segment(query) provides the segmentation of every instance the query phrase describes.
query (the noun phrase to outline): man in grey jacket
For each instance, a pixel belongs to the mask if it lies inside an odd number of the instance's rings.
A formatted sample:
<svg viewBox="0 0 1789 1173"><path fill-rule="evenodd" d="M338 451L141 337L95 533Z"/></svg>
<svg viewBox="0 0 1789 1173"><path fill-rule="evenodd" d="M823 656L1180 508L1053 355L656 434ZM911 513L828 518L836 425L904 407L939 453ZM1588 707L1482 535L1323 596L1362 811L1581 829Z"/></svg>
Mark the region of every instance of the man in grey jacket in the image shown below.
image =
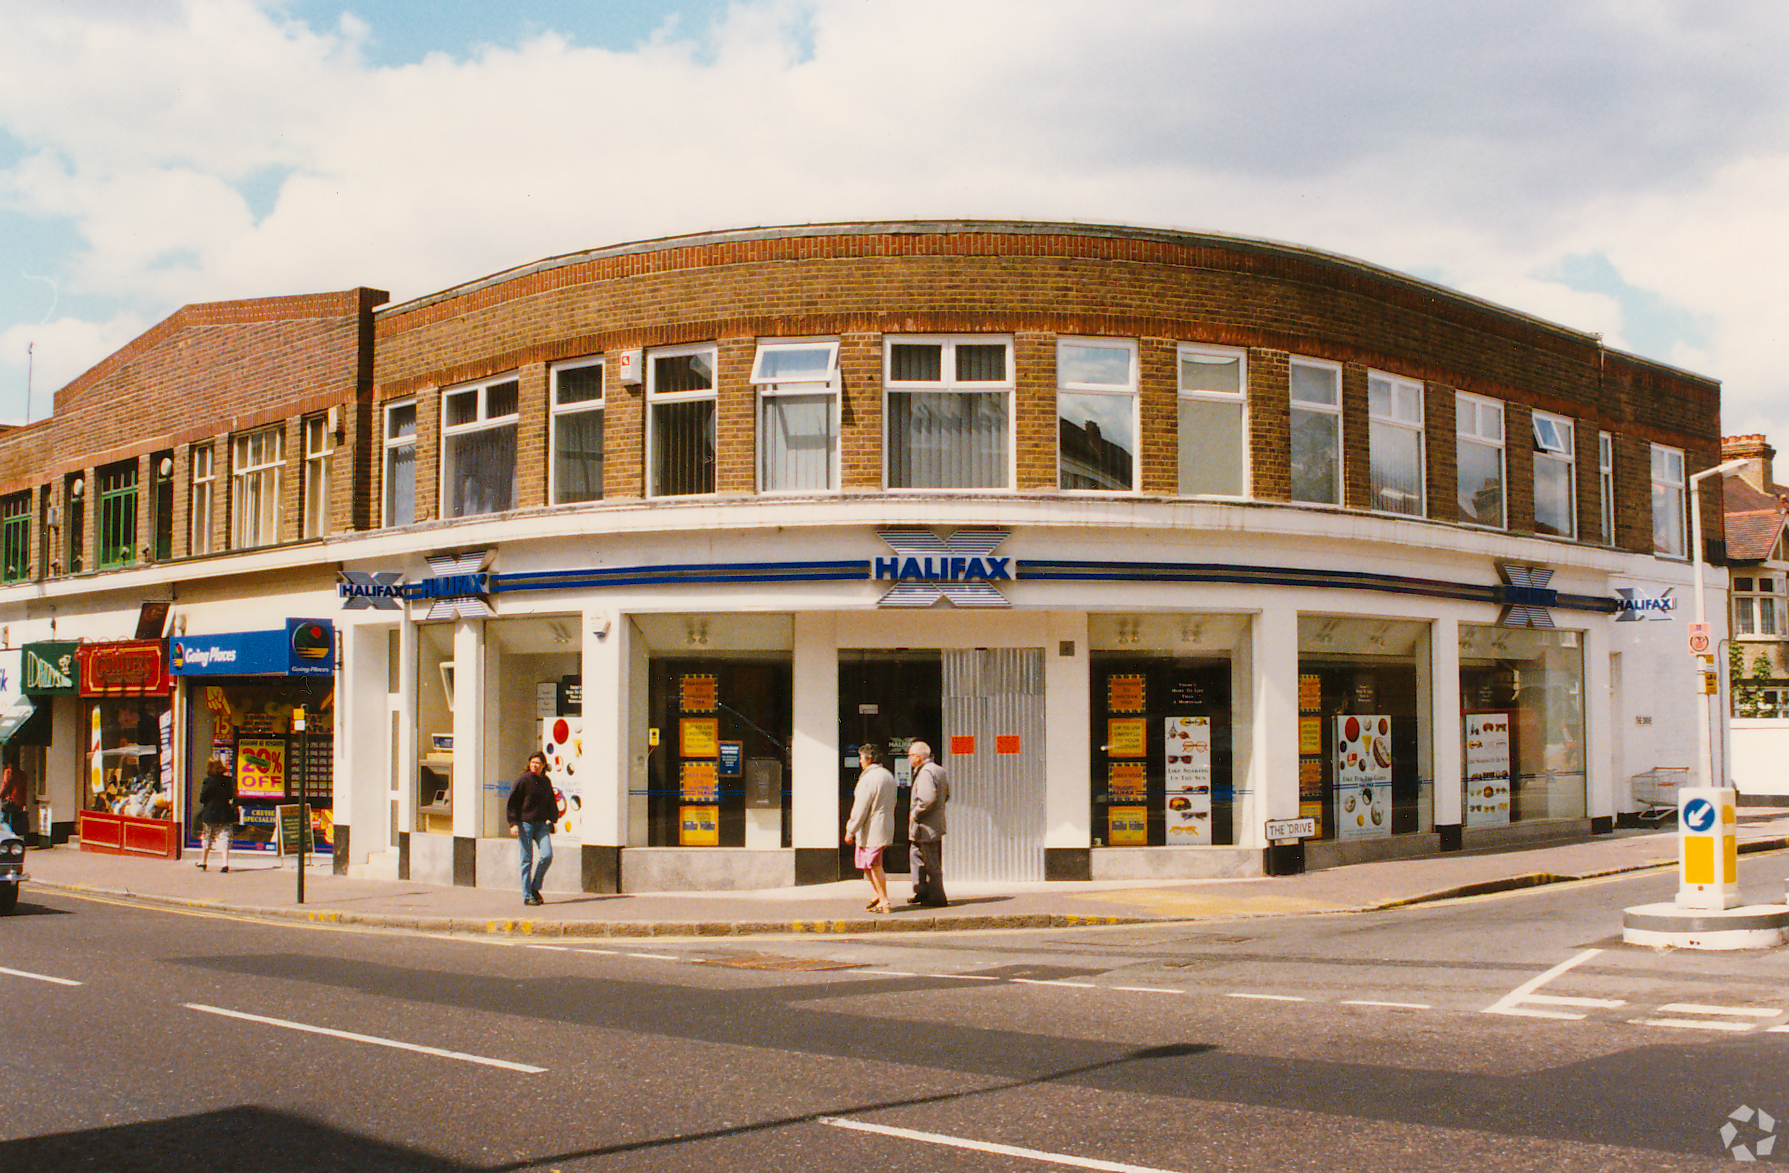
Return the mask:
<svg viewBox="0 0 1789 1173"><path fill-rule="evenodd" d="M912 767L909 828L910 856L914 888L908 904L943 908L948 903L943 884L942 839L946 831L946 811L950 790L945 770L933 760L928 743L915 740L909 746L909 760Z"/></svg>

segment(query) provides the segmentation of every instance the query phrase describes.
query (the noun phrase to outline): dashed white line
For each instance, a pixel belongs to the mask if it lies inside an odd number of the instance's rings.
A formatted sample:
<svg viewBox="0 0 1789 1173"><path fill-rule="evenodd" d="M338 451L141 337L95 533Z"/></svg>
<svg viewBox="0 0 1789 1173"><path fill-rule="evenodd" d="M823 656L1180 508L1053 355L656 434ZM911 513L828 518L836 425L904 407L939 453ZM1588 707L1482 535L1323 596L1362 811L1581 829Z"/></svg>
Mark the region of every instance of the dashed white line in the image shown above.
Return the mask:
<svg viewBox="0 0 1789 1173"><path fill-rule="evenodd" d="M1534 994L1529 994L1523 1000L1527 1002L1551 1005L1611 1008L1619 1007L1626 1004L1624 1000L1597 999L1593 998Z"/></svg>
<svg viewBox="0 0 1789 1173"><path fill-rule="evenodd" d="M196 1011L298 1031L446 1058L530 1074L546 1072L546 1068L539 1067L352 1032L342 1031L275 1018L256 1015L203 1004L186 1003L185 1007Z"/></svg>
<svg viewBox="0 0 1789 1173"><path fill-rule="evenodd" d="M1115 991L1181 995L1187 991L1178 989L1147 987L1116 986L1109 988Z"/></svg>
<svg viewBox="0 0 1789 1173"><path fill-rule="evenodd" d="M890 977L917 977L922 975L913 972L903 971L877 970L859 971L865 976Z"/></svg>
<svg viewBox="0 0 1789 1173"><path fill-rule="evenodd" d="M1109 1173L1172 1173L1159 1168L1096 1159L974 1140L935 1133L867 1123L831 1117L819 1117L816 1122L841 1128L933 1144L1078 1168L1105 1171Z"/></svg>
<svg viewBox="0 0 1789 1173"><path fill-rule="evenodd" d="M674 961L681 959L674 955L668 955L648 953L629 952L621 955L631 958L642 959Z"/></svg>
<svg viewBox="0 0 1789 1173"><path fill-rule="evenodd" d="M580 948L572 951L586 954L615 955L619 955L619 951L614 950L591 948Z"/></svg>
<svg viewBox="0 0 1789 1173"><path fill-rule="evenodd" d="M1304 1002L1308 999L1295 996L1259 993L1237 992L1229 992L1225 996L1233 998L1259 1000L1291 1002Z"/></svg>
<svg viewBox="0 0 1789 1173"><path fill-rule="evenodd" d="M1046 986L1058 986L1075 988L1094 989L1099 988L1096 984L1092 983L1058 980L1013 978L1009 980L1015 984L1024 984Z"/></svg>
<svg viewBox="0 0 1789 1173"><path fill-rule="evenodd" d="M1663 1018L1630 1020L1633 1024L1650 1026L1735 1032L1743 1032L1752 1030L1752 1024L1741 1022Z"/></svg>
<svg viewBox="0 0 1789 1173"><path fill-rule="evenodd" d="M4 967L0 967L0 973L12 976L66 986L80 986L85 984L79 981Z"/></svg>
<svg viewBox="0 0 1789 1173"><path fill-rule="evenodd" d="M1748 1016L1762 1018L1776 1017L1784 1012L1780 1008L1741 1007L1727 1007L1702 1004L1672 1003L1659 1007L1661 1012L1687 1013L1719 1015Z"/></svg>
<svg viewBox="0 0 1789 1173"><path fill-rule="evenodd" d="M1402 1002L1370 1000L1344 1000L1339 1004L1346 1005L1407 1009L1418 1010L1429 1010L1433 1009L1432 1005Z"/></svg>
<svg viewBox="0 0 1789 1173"><path fill-rule="evenodd" d="M926 977L953 980L986 981L990 982L1001 980L995 976L968 974L927 974Z"/></svg>
<svg viewBox="0 0 1789 1173"><path fill-rule="evenodd" d="M552 951L570 951L569 947L553 945L539 944L529 944L524 947L532 949Z"/></svg>

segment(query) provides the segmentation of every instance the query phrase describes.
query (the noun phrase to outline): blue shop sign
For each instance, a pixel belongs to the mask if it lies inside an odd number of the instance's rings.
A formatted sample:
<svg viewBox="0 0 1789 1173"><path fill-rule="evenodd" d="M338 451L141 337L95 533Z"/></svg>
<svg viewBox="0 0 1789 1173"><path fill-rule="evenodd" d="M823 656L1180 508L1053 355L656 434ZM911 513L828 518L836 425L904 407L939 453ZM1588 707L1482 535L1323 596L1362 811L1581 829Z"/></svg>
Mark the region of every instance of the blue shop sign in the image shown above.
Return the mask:
<svg viewBox="0 0 1789 1173"><path fill-rule="evenodd" d="M335 666L335 635L332 621L325 619L288 619L283 630L233 633L199 636L179 636L169 641L170 674L177 676L238 676L249 675L334 676Z"/></svg>

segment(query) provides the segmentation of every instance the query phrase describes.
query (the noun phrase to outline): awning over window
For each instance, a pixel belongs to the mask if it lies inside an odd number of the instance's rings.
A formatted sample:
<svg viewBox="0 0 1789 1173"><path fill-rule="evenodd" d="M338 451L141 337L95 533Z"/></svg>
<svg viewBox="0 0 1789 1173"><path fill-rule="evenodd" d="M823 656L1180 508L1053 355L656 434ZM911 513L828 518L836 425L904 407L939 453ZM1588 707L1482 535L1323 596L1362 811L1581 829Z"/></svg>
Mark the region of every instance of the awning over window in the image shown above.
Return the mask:
<svg viewBox="0 0 1789 1173"><path fill-rule="evenodd" d="M36 711L36 706L31 699L22 697L12 701L0 710L0 745L9 742L30 720Z"/></svg>

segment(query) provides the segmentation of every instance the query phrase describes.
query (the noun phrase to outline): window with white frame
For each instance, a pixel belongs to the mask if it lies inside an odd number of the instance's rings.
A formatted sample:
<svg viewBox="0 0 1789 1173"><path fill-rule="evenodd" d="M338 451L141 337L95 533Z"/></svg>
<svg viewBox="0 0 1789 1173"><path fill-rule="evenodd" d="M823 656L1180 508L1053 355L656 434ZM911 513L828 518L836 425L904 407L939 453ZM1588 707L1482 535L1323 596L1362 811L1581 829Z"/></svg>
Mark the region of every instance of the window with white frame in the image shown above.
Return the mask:
<svg viewBox="0 0 1789 1173"><path fill-rule="evenodd" d="M1290 419L1290 497L1292 501L1341 505L1341 370L1337 364L1294 358L1289 363Z"/></svg>
<svg viewBox="0 0 1789 1173"><path fill-rule="evenodd" d="M1247 385L1245 352L1183 345L1178 348L1178 408L1179 492L1183 495L1245 496L1245 400Z"/></svg>
<svg viewBox="0 0 1789 1173"><path fill-rule="evenodd" d="M1097 339L1059 339L1057 348L1059 467L1059 487L1065 490L1130 491L1138 487L1137 351L1135 342Z"/></svg>
<svg viewBox="0 0 1789 1173"><path fill-rule="evenodd" d="M1534 469L1534 525L1537 533L1568 538L1576 537L1575 427L1570 419L1537 412L1533 414Z"/></svg>
<svg viewBox="0 0 1789 1173"><path fill-rule="evenodd" d="M953 489L1008 488L1011 484L1013 364L1010 338L973 335L958 337L889 337L885 339L885 477L889 488Z"/></svg>
<svg viewBox="0 0 1789 1173"><path fill-rule="evenodd" d="M1783 624L1780 590L1784 585L1783 578L1773 576L1735 577L1733 581L1734 634L1745 636L1777 636L1789 633Z"/></svg>
<svg viewBox="0 0 1789 1173"><path fill-rule="evenodd" d="M712 346L667 348L650 352L647 363L648 439L651 496L711 494L715 491L716 387L715 383L716 351Z"/></svg>
<svg viewBox="0 0 1789 1173"><path fill-rule="evenodd" d="M1653 547L1655 554L1679 557L1685 556L1687 545L1685 530L1685 487L1683 454L1681 450L1655 445L1651 445L1651 484Z"/></svg>
<svg viewBox="0 0 1789 1173"><path fill-rule="evenodd" d="M839 419L837 366L839 342L831 340L759 342L750 378L758 394L758 487L761 492L824 492L838 488Z"/></svg>
<svg viewBox="0 0 1789 1173"><path fill-rule="evenodd" d="M232 443L232 549L241 549L272 544L277 541L280 506L280 480L285 456L283 427L277 426L234 437Z"/></svg>
<svg viewBox="0 0 1789 1173"><path fill-rule="evenodd" d="M1369 370L1368 391L1371 507L1380 511L1419 517L1426 515L1424 488L1423 390L1420 383Z"/></svg>
<svg viewBox="0 0 1789 1173"><path fill-rule="evenodd" d="M413 399L386 404L384 430L383 523L388 526L408 525L415 521L416 406Z"/></svg>
<svg viewBox="0 0 1789 1173"><path fill-rule="evenodd" d="M195 555L212 553L212 533L215 505L215 448L211 443L193 446L190 453L191 475L189 552Z"/></svg>
<svg viewBox="0 0 1789 1173"><path fill-rule="evenodd" d="M1504 406L1499 402L1462 393L1456 396L1457 466L1457 499L1461 522L1500 528L1505 526Z"/></svg>
<svg viewBox="0 0 1789 1173"><path fill-rule="evenodd" d="M329 487L334 441L327 414L304 418L302 425L304 456L303 465L302 536L306 538L319 537L329 532Z"/></svg>
<svg viewBox="0 0 1789 1173"><path fill-rule="evenodd" d="M603 497L604 428L604 361L600 358L557 366L552 370L551 502L561 504L597 500Z"/></svg>
<svg viewBox="0 0 1789 1173"><path fill-rule="evenodd" d="M441 421L441 515L450 518L483 515L511 510L515 505L517 430L519 414L518 380L511 377L447 389L442 394Z"/></svg>
<svg viewBox="0 0 1789 1173"><path fill-rule="evenodd" d="M1613 545L1615 541L1615 494L1613 438L1609 432L1598 432L1598 468L1599 500L1601 515L1601 542L1606 545Z"/></svg>

